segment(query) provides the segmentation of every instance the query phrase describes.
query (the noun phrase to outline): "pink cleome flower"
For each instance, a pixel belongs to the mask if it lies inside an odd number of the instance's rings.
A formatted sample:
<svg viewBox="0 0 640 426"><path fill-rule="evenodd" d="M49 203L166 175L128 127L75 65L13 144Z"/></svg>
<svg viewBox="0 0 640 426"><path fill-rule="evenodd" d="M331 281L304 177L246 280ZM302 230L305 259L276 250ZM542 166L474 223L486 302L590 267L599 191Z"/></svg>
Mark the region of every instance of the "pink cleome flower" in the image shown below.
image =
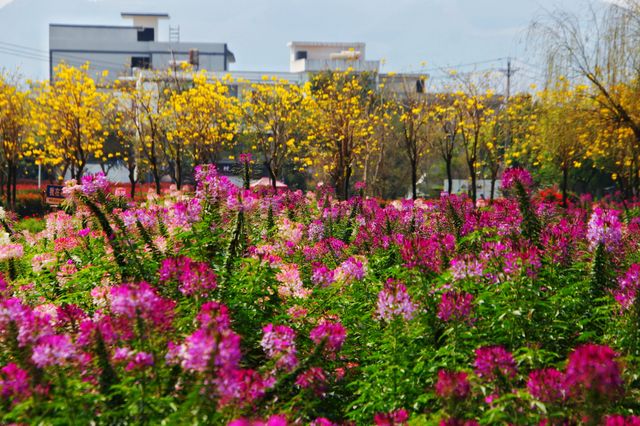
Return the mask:
<svg viewBox="0 0 640 426"><path fill-rule="evenodd" d="M407 321L412 319L417 306L411 300L406 287L403 283L390 279L385 284L383 290L379 292L378 297L377 309L376 316L381 319L389 322L396 318L402 318Z"/></svg>
<svg viewBox="0 0 640 426"><path fill-rule="evenodd" d="M511 353L507 351L501 346L485 346L475 350L476 358L474 364L476 374L480 377L490 380L494 380L499 377L512 378L516 375L516 363Z"/></svg>

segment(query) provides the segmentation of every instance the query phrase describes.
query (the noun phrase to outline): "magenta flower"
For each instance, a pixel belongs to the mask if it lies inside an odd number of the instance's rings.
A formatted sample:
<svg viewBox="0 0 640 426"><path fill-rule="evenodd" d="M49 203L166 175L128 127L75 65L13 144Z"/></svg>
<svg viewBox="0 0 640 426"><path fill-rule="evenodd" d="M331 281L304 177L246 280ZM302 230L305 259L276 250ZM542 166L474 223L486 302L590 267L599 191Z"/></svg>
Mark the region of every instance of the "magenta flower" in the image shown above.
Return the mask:
<svg viewBox="0 0 640 426"><path fill-rule="evenodd" d="M320 418L316 418L313 422L311 422L310 426L338 426L337 424L332 422L328 419L323 417L318 417Z"/></svg>
<svg viewBox="0 0 640 426"><path fill-rule="evenodd" d="M311 279L314 284L324 287L328 286L335 281L334 275L334 271L330 269L325 265L321 263L314 263L312 269L312 274Z"/></svg>
<svg viewBox="0 0 640 426"><path fill-rule="evenodd" d="M276 326L269 324L263 327L263 337L261 341L261 345L269 358L276 359L276 366L291 371L299 363L296 356L297 352L295 344L295 331L289 327L281 325Z"/></svg>
<svg viewBox="0 0 640 426"><path fill-rule="evenodd" d="M185 295L192 295L205 296L217 287L217 276L207 263L203 262L197 262L187 257L182 256L177 258L168 258L163 261L159 273L159 278L161 283L173 282L177 282L179 291Z"/></svg>
<svg viewBox="0 0 640 426"><path fill-rule="evenodd" d="M338 281L345 284L349 284L354 281L358 281L363 279L366 273L366 260L360 256L356 257L352 256L340 264L334 272L335 281Z"/></svg>
<svg viewBox="0 0 640 426"><path fill-rule="evenodd" d="M474 298L472 294L461 292L449 291L442 294L440 303L438 307L438 311L437 315L440 320L447 322L451 321L454 322L461 322L467 320L473 307L473 302Z"/></svg>
<svg viewBox="0 0 640 426"><path fill-rule="evenodd" d="M452 372L440 369L438 373L438 380L435 389L436 393L440 398L447 399L465 399L470 393L470 384L468 380L466 372Z"/></svg>
<svg viewBox="0 0 640 426"><path fill-rule="evenodd" d="M392 411L388 413L379 413L375 414L374 418L374 422L376 426L395 426L406 425L408 420L409 416L408 412L404 409L397 409L399 410Z"/></svg>
<svg viewBox="0 0 640 426"><path fill-rule="evenodd" d="M296 379L295 384L302 388L310 388L314 390L319 393L323 393L327 380L327 378L323 369L319 367L311 367L311 368L299 374Z"/></svg>
<svg viewBox="0 0 640 426"><path fill-rule="evenodd" d="M596 395L601 398L610 399L616 399L622 392L623 383L620 372L620 367L616 360L617 354L609 347L604 345L586 344L576 348L569 358L566 370L565 386L572 397L581 398L591 395Z"/></svg>
<svg viewBox="0 0 640 426"><path fill-rule="evenodd" d="M500 377L509 378L513 378L516 374L517 370L515 361L511 353L507 351L501 346L485 346L475 350L476 358L474 364L476 374L480 377L490 380L494 380Z"/></svg>
<svg viewBox="0 0 640 426"><path fill-rule="evenodd" d="M627 310L635 303L638 289L640 286L640 264L637 263L630 266L626 273L618 281L619 285L618 289L614 291L614 296L616 300L621 305L622 309Z"/></svg>
<svg viewBox="0 0 640 426"><path fill-rule="evenodd" d="M53 365L64 366L74 360L77 354L71 339L68 335L49 335L41 338L37 344L33 347L32 360L40 368Z"/></svg>
<svg viewBox="0 0 640 426"><path fill-rule="evenodd" d="M602 244L607 251L611 252L616 250L619 246L622 240L622 224L619 218L620 212L615 210L607 210L597 207L593 211L587 227L587 240L589 241L591 249L595 249L598 245Z"/></svg>
<svg viewBox="0 0 640 426"><path fill-rule="evenodd" d="M606 426L640 426L640 416L629 416L615 415L611 415L605 417L604 424Z"/></svg>
<svg viewBox="0 0 640 426"><path fill-rule="evenodd" d="M82 186L81 191L86 195L91 195L98 191L107 192L110 184L109 181L103 172L100 172L96 174L87 174L82 177L81 182Z"/></svg>
<svg viewBox="0 0 640 426"><path fill-rule="evenodd" d="M530 188L534 184L530 173L526 169L520 168L508 168L503 172L501 185L502 189L507 190L511 189L518 181L526 189Z"/></svg>
<svg viewBox="0 0 640 426"><path fill-rule="evenodd" d="M227 426L287 426L286 416L282 415L272 415L267 421L259 420L255 420L242 418L236 419L230 422Z"/></svg>
<svg viewBox="0 0 640 426"><path fill-rule="evenodd" d="M343 325L337 322L324 321L310 332L310 337L313 342L319 345L324 341L325 343L325 349L331 353L339 352L346 338L346 330Z"/></svg>
<svg viewBox="0 0 640 426"><path fill-rule="evenodd" d="M266 389L272 385L271 380L265 380L259 373L254 370L246 369L231 369L221 371L219 377L215 380L220 398L220 404L223 406L234 404L237 406L245 406L252 403L264 395Z"/></svg>
<svg viewBox="0 0 640 426"><path fill-rule="evenodd" d="M442 420L440 421L439 426L479 426L479 423L475 420L469 420L453 418L448 418L450 419Z"/></svg>
<svg viewBox="0 0 640 426"><path fill-rule="evenodd" d="M252 154L250 153L243 153L239 154L239 162L244 165L250 164L252 160Z"/></svg>
<svg viewBox="0 0 640 426"><path fill-rule="evenodd" d="M379 292L378 297L377 309L376 316L381 319L390 322L396 318L402 318L407 321L413 319L413 314L417 307L411 300L406 287L403 283L390 279L385 284L383 290Z"/></svg>
<svg viewBox="0 0 640 426"><path fill-rule="evenodd" d="M0 393L4 400L10 400L14 404L24 400L31 395L29 379L29 376L27 372L19 367L14 363L10 363L0 369Z"/></svg>
<svg viewBox="0 0 640 426"><path fill-rule="evenodd" d="M111 310L114 314L123 316L132 321L139 315L144 319L149 321L159 328L164 329L170 329L174 314L173 309L175 305L173 301L160 297L152 287L147 282L141 282L137 284L124 284L120 286L111 288L109 295L109 299Z"/></svg>
<svg viewBox="0 0 640 426"><path fill-rule="evenodd" d="M530 373L527 383L527 387L531 395L540 401L549 403L562 401L566 398L565 381L565 377L563 373L553 368L547 368L545 369L537 370Z"/></svg>
<svg viewBox="0 0 640 426"><path fill-rule="evenodd" d="M451 269L453 276L455 280L462 280L468 278L476 277L480 277L484 274L483 268L483 264L476 259L469 257L465 257L463 258L455 258L451 260Z"/></svg>

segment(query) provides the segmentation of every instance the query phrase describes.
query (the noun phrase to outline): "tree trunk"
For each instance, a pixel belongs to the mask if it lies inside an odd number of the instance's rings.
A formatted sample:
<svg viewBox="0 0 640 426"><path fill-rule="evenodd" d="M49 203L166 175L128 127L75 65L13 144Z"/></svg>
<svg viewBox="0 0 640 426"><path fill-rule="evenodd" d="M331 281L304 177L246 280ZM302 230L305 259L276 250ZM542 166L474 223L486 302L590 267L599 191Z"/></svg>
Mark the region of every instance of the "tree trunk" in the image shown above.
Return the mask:
<svg viewBox="0 0 640 426"><path fill-rule="evenodd" d="M350 165L347 165L345 168L344 183L343 181L344 198L345 202L349 197L349 187L350 179L352 171Z"/></svg>
<svg viewBox="0 0 640 426"><path fill-rule="evenodd" d="M411 169L412 190L412 199L415 200L417 199L417 178L418 180L417 173L417 159L416 161L415 159L411 161L411 165L412 171Z"/></svg>
<svg viewBox="0 0 640 426"><path fill-rule="evenodd" d="M490 193L490 204L493 204L494 199L495 195L495 186L497 179L497 171L496 173L492 172L491 176Z"/></svg>
<svg viewBox="0 0 640 426"><path fill-rule="evenodd" d="M468 163L468 164L471 182L470 195L472 199L474 205L474 207L476 202L477 196L476 180L475 161L472 161Z"/></svg>
<svg viewBox="0 0 640 426"><path fill-rule="evenodd" d="M271 161L266 161L265 159L264 164L264 165L268 172L270 181L274 194L277 194L277 177L275 173L271 164Z"/></svg>
<svg viewBox="0 0 640 426"><path fill-rule="evenodd" d="M12 206L11 202L12 194L12 174L13 168L11 163L10 161L7 165L7 170L6 193L6 209L12 211Z"/></svg>
<svg viewBox="0 0 640 426"><path fill-rule="evenodd" d="M157 168L158 167L154 167L152 172L156 190L156 194L159 195L161 194L161 186L160 177Z"/></svg>
<svg viewBox="0 0 640 426"><path fill-rule="evenodd" d="M568 204L568 167L564 167L562 170L562 204L564 208L567 208Z"/></svg>
<svg viewBox="0 0 640 426"><path fill-rule="evenodd" d="M181 157L179 154L176 158L175 168L176 182L177 190L180 190L182 186L182 166Z"/></svg>
<svg viewBox="0 0 640 426"><path fill-rule="evenodd" d="M450 195L452 192L453 179L452 176L452 158L453 157L449 156L445 158L446 169L448 188L447 186L447 191Z"/></svg>
<svg viewBox="0 0 640 426"><path fill-rule="evenodd" d="M131 187L130 190L130 196L132 200L133 200L135 196L136 184L136 180L135 171L136 167L134 166L133 168L129 168L128 175Z"/></svg>
<svg viewBox="0 0 640 426"><path fill-rule="evenodd" d="M17 171L18 169L17 164L13 163L13 171L12 176L13 174L12 191L12 201L11 206L12 204L12 209L15 210L17 201L16 202L17 196Z"/></svg>

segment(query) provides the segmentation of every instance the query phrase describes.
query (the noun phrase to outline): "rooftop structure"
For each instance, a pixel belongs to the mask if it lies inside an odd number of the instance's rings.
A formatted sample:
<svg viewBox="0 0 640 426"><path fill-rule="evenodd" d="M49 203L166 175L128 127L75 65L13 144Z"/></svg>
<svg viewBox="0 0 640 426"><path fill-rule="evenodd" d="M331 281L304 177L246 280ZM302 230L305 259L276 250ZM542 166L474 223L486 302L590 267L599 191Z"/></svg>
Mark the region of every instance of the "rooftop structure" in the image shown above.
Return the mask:
<svg viewBox="0 0 640 426"><path fill-rule="evenodd" d="M212 71L228 71L228 65L236 59L225 43L181 42L162 40L159 35L159 20L169 19L169 14L159 13L134 13L122 12L122 18L133 21L131 25L114 26L110 25L49 24L49 32L50 74L55 66L63 62L71 65L78 66L86 62L90 62L90 71L99 76L104 70L108 71L110 79L133 75L136 69L165 69L183 62L193 63L197 68Z"/></svg>
<svg viewBox="0 0 640 426"><path fill-rule="evenodd" d="M290 72L296 73L305 72L316 72L330 70L344 70L350 68L357 72L379 72L380 66L380 60L366 60L365 55L365 43L361 42L315 42L293 41L287 44L290 50Z"/></svg>

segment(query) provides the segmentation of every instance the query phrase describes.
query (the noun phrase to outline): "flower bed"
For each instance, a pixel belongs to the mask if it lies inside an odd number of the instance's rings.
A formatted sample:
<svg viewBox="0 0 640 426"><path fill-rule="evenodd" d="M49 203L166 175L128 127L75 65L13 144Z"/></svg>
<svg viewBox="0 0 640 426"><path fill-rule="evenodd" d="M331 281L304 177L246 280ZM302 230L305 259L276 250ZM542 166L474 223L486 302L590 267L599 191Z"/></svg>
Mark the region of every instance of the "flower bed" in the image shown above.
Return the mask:
<svg viewBox="0 0 640 426"><path fill-rule="evenodd" d="M45 228L19 231L5 220L0 249L4 278L0 283L0 382L2 422L61 424L111 423L272 425L293 424L427 424L464 425L499 423L526 424L638 424L640 385L638 381L640 302L636 295L640 282L640 220L614 204L562 209L556 201L535 195L526 171L511 171L506 197L477 210L467 198L444 195L438 200L396 201L383 206L376 200L357 197L339 203L324 187L313 193L286 192L270 195L237 189L211 166L198 169L196 194L171 193L134 203L112 190L102 176L88 176L64 189L71 200L65 210L47 215Z"/></svg>

